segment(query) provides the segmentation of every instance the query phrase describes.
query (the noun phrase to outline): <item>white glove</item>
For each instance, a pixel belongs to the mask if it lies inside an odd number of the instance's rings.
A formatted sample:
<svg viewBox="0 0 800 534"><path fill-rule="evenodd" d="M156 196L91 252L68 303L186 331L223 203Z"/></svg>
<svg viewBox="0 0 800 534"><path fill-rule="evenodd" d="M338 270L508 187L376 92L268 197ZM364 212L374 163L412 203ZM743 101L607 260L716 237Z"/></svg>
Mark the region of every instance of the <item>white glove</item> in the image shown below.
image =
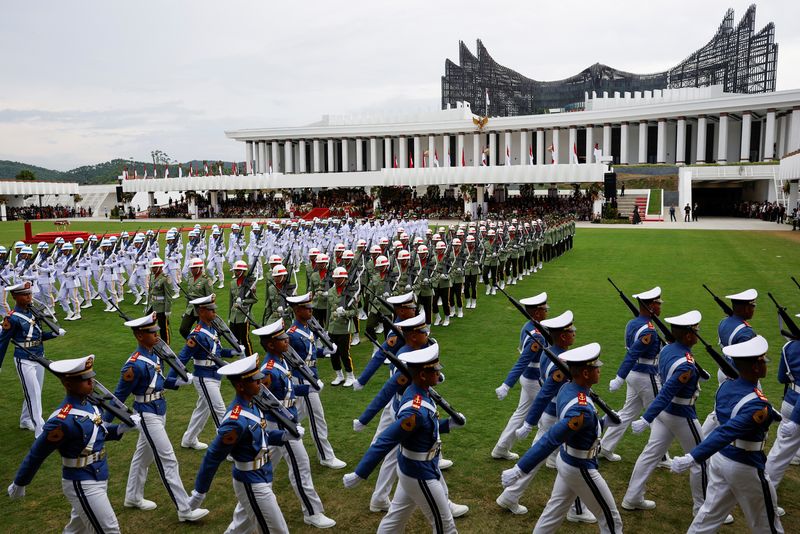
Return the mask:
<svg viewBox="0 0 800 534"><path fill-rule="evenodd" d="M65 335L66 334L66 330L62 328L59 328L57 334L57 336L61 337Z"/></svg>
<svg viewBox="0 0 800 534"><path fill-rule="evenodd" d="M496 395L499 400L504 400L509 392L510 388L507 384L503 383L499 387L495 389Z"/></svg>
<svg viewBox="0 0 800 534"><path fill-rule="evenodd" d="M384 292L382 296L384 297L382 298L387 298L391 295L387 292Z"/></svg>
<svg viewBox="0 0 800 534"><path fill-rule="evenodd" d="M451 429L456 428L461 428L465 426L467 421L467 419L463 414L463 413L458 412L458 415L463 419L463 423L459 424L456 420L456 419L451 417L449 420L449 425Z"/></svg>
<svg viewBox="0 0 800 534"><path fill-rule="evenodd" d="M120 424L118 427L118 433L123 434L134 428L139 428L141 420L141 416L138 414L133 414L130 416L134 423L134 426L132 427L124 423Z"/></svg>
<svg viewBox="0 0 800 534"><path fill-rule="evenodd" d="M691 454L684 454L686 455L675 457L673 458L671 464L671 471L675 473L681 473L691 468L696 462Z"/></svg>
<svg viewBox="0 0 800 534"><path fill-rule="evenodd" d="M278 314L281 315L284 313L284 309L283 306L279 306L276 311L277 311Z"/></svg>
<svg viewBox="0 0 800 534"><path fill-rule="evenodd" d="M354 382L352 387L354 391L359 391L363 389L364 387L358 380L354 381Z"/></svg>
<svg viewBox="0 0 800 534"><path fill-rule="evenodd" d="M779 426L779 433L780 437L787 438L792 437L796 433L798 429L798 425L794 422L790 420L786 420L784 423Z"/></svg>
<svg viewBox="0 0 800 534"><path fill-rule="evenodd" d="M336 353L338 349L338 345L334 343L332 343L333 347L332 349L328 349L327 347L323 348L323 354L328 355Z"/></svg>
<svg viewBox="0 0 800 534"><path fill-rule="evenodd" d="M340 306L336 308L335 313L340 316L341 316L345 314L345 311L343 307Z"/></svg>
<svg viewBox="0 0 800 534"><path fill-rule="evenodd" d="M352 488L356 486L361 483L364 479L355 473L353 471L352 473L348 473L343 476L343 484L347 489Z"/></svg>
<svg viewBox="0 0 800 534"><path fill-rule="evenodd" d="M238 354L244 356L246 352L245 347L244 345L239 345L239 349Z"/></svg>
<svg viewBox="0 0 800 534"><path fill-rule="evenodd" d="M283 440L284 442L289 441L297 441L301 440L305 432L304 428L300 425L297 425L296 428L298 433L298 437L293 435L287 431L284 431Z"/></svg>
<svg viewBox="0 0 800 534"><path fill-rule="evenodd" d="M408 291L410 291L412 288L412 286L408 284L405 286L405 290Z"/></svg>
<svg viewBox="0 0 800 534"><path fill-rule="evenodd" d="M322 391L324 387L324 384L322 380L318 379L317 380L318 391Z"/></svg>
<svg viewBox="0 0 800 534"><path fill-rule="evenodd" d="M424 278L423 281L423 283L427 284L430 283L430 279L428 278Z"/></svg>
<svg viewBox="0 0 800 534"><path fill-rule="evenodd" d="M7 490L9 497L13 500L19 499L25 497L25 486L19 486L12 482Z"/></svg>
<svg viewBox="0 0 800 534"><path fill-rule="evenodd" d="M236 305L239 305L239 307L242 303L242 301L241 297L237 297L235 301Z"/></svg>
<svg viewBox="0 0 800 534"><path fill-rule="evenodd" d="M523 422L522 426L515 431L515 436L520 440L526 438L534 428L533 426L526 422Z"/></svg>
<svg viewBox="0 0 800 534"><path fill-rule="evenodd" d="M366 428L366 425L362 424L358 419L354 419L353 422L353 430L356 432L360 432Z"/></svg>
<svg viewBox="0 0 800 534"><path fill-rule="evenodd" d="M520 468L516 465L511 468L502 471L501 476L501 483L504 488L508 487L524 475Z"/></svg>
<svg viewBox="0 0 800 534"><path fill-rule="evenodd" d="M207 495L204 493L199 493L192 489L191 495L189 501L190 509L193 510L198 509Z"/></svg>
<svg viewBox="0 0 800 534"><path fill-rule="evenodd" d="M614 376L616 377L610 381L609 386L609 391L613 392L618 390L619 389L620 389L624 382L624 379L618 376Z"/></svg>
<svg viewBox="0 0 800 534"><path fill-rule="evenodd" d="M194 377L192 373L187 373L187 378L188 379L184 380L179 377L176 380L175 385L181 387L179 386L191 385L193 382Z"/></svg>
<svg viewBox="0 0 800 534"><path fill-rule="evenodd" d="M645 420L645 419L640 417L640 418L633 422L632 422L631 426L633 433L637 434L641 433L650 426L650 423Z"/></svg>

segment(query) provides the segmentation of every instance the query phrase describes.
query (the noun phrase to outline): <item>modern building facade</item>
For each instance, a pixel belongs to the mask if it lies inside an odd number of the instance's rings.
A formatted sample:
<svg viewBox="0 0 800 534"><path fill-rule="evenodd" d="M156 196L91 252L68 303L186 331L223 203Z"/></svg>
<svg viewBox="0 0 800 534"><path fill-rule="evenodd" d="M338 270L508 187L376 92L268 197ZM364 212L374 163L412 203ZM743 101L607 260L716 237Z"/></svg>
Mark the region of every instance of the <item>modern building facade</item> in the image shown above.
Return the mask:
<svg viewBox="0 0 800 534"><path fill-rule="evenodd" d="M459 64L446 60L445 73L441 80L442 90L442 108L453 107L459 102L470 102L474 112L484 116L510 116L546 113L551 109L569 111L582 110L585 93L608 94L720 85L726 93L759 93L775 91L775 84L778 46L774 41L774 24L770 22L757 32L755 23L756 7L751 5L738 24L734 24L734 12L729 8L714 36L703 46L672 68L655 74L636 74L622 71L597 63L569 78L556 81L540 81L529 78L496 62L479 39L475 56L463 42L459 42Z"/></svg>

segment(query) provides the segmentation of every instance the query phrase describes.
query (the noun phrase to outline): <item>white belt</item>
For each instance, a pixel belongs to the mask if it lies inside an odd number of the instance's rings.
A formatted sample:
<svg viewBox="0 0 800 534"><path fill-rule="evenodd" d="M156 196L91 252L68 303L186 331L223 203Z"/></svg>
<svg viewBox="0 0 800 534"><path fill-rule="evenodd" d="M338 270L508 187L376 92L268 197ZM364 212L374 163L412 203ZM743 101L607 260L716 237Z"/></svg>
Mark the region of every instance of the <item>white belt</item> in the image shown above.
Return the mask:
<svg viewBox="0 0 800 534"><path fill-rule="evenodd" d="M102 450L86 456L81 456L77 458L70 458L62 457L62 464L64 467L75 468L80 468L85 467L103 459L106 457L106 453L105 449L100 449Z"/></svg>
<svg viewBox="0 0 800 534"><path fill-rule="evenodd" d="M697 398L693 396L692 398L684 398L674 397L671 402L675 404L682 405L692 406L695 405L696 399Z"/></svg>
<svg viewBox="0 0 800 534"><path fill-rule="evenodd" d="M529 363L527 367L530 368L540 368L540 363L538 362L531 362L533 363Z"/></svg>
<svg viewBox="0 0 800 534"><path fill-rule="evenodd" d="M296 403L296 399L290 399L286 400L282 400L281 403L284 407L289 408L294 407Z"/></svg>
<svg viewBox="0 0 800 534"><path fill-rule="evenodd" d="M417 461L430 461L434 459L439 453L441 448L441 444L437 443L433 448L428 451L424 452L418 452L409 450L404 447L401 447L401 454L407 458Z"/></svg>
<svg viewBox="0 0 800 534"><path fill-rule="evenodd" d="M217 365L214 361L206 359L202 359L204 360L194 360L194 366L197 367L214 367Z"/></svg>
<svg viewBox="0 0 800 534"><path fill-rule="evenodd" d="M134 395L135 402L146 403L161 399L163 398L163 391L159 391L151 394L139 395Z"/></svg>
<svg viewBox="0 0 800 534"><path fill-rule="evenodd" d="M234 461L235 467L240 471L254 471L259 469L265 465L269 460L269 454L265 454L258 457L253 460L248 462Z"/></svg>
<svg viewBox="0 0 800 534"><path fill-rule="evenodd" d="M764 450L766 444L766 440L762 441L752 441L737 439L730 444L737 448L750 452L759 452Z"/></svg>
<svg viewBox="0 0 800 534"><path fill-rule="evenodd" d="M637 361L638 364L649 365L655 365L656 363L656 359L648 359L638 358Z"/></svg>
<svg viewBox="0 0 800 534"><path fill-rule="evenodd" d="M166 299L165 298L164 296L153 296L154 300L158 301L162 301Z"/></svg>
<svg viewBox="0 0 800 534"><path fill-rule="evenodd" d="M571 456L580 459L592 459L596 457L599 451L599 445L592 448L588 450L577 449L565 444L565 452Z"/></svg>
<svg viewBox="0 0 800 534"><path fill-rule="evenodd" d="M19 345L23 348L31 348L39 346L42 344L42 340L35 340L33 341L28 341L20 342Z"/></svg>
<svg viewBox="0 0 800 534"><path fill-rule="evenodd" d="M795 384L797 383L791 382L788 388L789 389L797 393L800 393L800 385Z"/></svg>

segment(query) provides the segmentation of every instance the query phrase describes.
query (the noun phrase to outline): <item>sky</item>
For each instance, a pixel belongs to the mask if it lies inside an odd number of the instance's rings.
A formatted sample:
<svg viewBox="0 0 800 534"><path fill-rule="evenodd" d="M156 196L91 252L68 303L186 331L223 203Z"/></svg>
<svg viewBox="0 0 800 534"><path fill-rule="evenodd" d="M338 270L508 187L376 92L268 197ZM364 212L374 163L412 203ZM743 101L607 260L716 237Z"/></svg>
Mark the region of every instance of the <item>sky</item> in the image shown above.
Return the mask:
<svg viewBox="0 0 800 534"><path fill-rule="evenodd" d="M6 2L5 3L0 21L0 158L62 170L122 158L148 161L152 150L164 150L173 160L209 159L244 160L244 145L226 138L223 131L244 128L298 126L317 121L325 114L433 110L441 108L441 81L446 57L458 63L458 43L463 40L473 52L480 38L496 61L536 80L556 80L573 75L597 62L634 73L666 71L711 39L728 8L734 8L737 23L751 2L736 0L673 0L669 2L552 0L502 1L315 1L294 2L219 0L109 2L105 0ZM778 54L777 90L800 88L800 1L773 0L757 3L756 29L774 21Z"/></svg>

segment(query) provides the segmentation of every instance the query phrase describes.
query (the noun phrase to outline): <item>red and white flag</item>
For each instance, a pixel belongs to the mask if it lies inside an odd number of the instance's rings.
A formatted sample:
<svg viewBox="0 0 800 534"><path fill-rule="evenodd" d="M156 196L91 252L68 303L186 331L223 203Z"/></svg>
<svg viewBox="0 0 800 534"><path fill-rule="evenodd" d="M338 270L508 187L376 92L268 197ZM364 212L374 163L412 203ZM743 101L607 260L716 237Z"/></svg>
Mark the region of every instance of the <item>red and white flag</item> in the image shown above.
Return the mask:
<svg viewBox="0 0 800 534"><path fill-rule="evenodd" d="M134 179L138 179L138 171L136 167L135 166L134 164Z"/></svg>
<svg viewBox="0 0 800 534"><path fill-rule="evenodd" d="M268 167L268 173L270 176L273 172L273 168L271 160Z"/></svg>
<svg viewBox="0 0 800 534"><path fill-rule="evenodd" d="M165 166L164 178L169 178L169 167L170 166L166 165Z"/></svg>
<svg viewBox="0 0 800 534"><path fill-rule="evenodd" d="M438 149L435 149L434 156L434 162L433 160L434 167L439 167Z"/></svg>
<svg viewBox="0 0 800 534"><path fill-rule="evenodd" d="M204 172L205 176L209 176L209 168L207 163L205 161L204 164Z"/></svg>
<svg viewBox="0 0 800 534"><path fill-rule="evenodd" d="M409 153L409 168L414 168L414 163L413 154L411 153Z"/></svg>
<svg viewBox="0 0 800 534"><path fill-rule="evenodd" d="M238 176L238 168L236 162L233 162L232 165L232 173L234 176Z"/></svg>
<svg viewBox="0 0 800 534"><path fill-rule="evenodd" d="M485 88L485 115L488 116L489 114L490 102L488 88Z"/></svg>
<svg viewBox="0 0 800 534"><path fill-rule="evenodd" d="M579 164L579 158L576 143L573 143L573 148L571 156L571 162L575 164Z"/></svg>
<svg viewBox="0 0 800 534"><path fill-rule="evenodd" d="M461 166L464 167L466 166L465 155L464 150L462 147L461 162Z"/></svg>
<svg viewBox="0 0 800 534"><path fill-rule="evenodd" d="M224 175L223 174L223 167L221 163L219 164L218 165L218 171L220 176Z"/></svg>
<svg viewBox="0 0 800 534"><path fill-rule="evenodd" d="M157 167L154 163L153 168L153 176L154 178L158 178L157 169Z"/></svg>
<svg viewBox="0 0 800 534"><path fill-rule="evenodd" d="M126 165L123 170L123 171L122 175L124 180L127 180L128 178L128 168Z"/></svg>
<svg viewBox="0 0 800 534"><path fill-rule="evenodd" d="M481 152L481 166L485 166L487 165L486 154L485 150Z"/></svg>
<svg viewBox="0 0 800 534"><path fill-rule="evenodd" d="M143 178L146 179L148 177L147 168L146 164L144 165L143 166Z"/></svg>
<svg viewBox="0 0 800 534"><path fill-rule="evenodd" d="M180 178L184 177L183 176L182 164L179 164L178 169L178 177Z"/></svg>
<svg viewBox="0 0 800 534"><path fill-rule="evenodd" d="M393 168L398 168L398 162L396 154L394 157L393 164Z"/></svg>
<svg viewBox="0 0 800 534"><path fill-rule="evenodd" d="M505 165L509 166L511 165L510 152L510 147L507 146L506 149L506 156Z"/></svg>
<svg viewBox="0 0 800 534"><path fill-rule="evenodd" d="M532 165L534 164L534 160L533 151L532 145L529 145L529 164Z"/></svg>

